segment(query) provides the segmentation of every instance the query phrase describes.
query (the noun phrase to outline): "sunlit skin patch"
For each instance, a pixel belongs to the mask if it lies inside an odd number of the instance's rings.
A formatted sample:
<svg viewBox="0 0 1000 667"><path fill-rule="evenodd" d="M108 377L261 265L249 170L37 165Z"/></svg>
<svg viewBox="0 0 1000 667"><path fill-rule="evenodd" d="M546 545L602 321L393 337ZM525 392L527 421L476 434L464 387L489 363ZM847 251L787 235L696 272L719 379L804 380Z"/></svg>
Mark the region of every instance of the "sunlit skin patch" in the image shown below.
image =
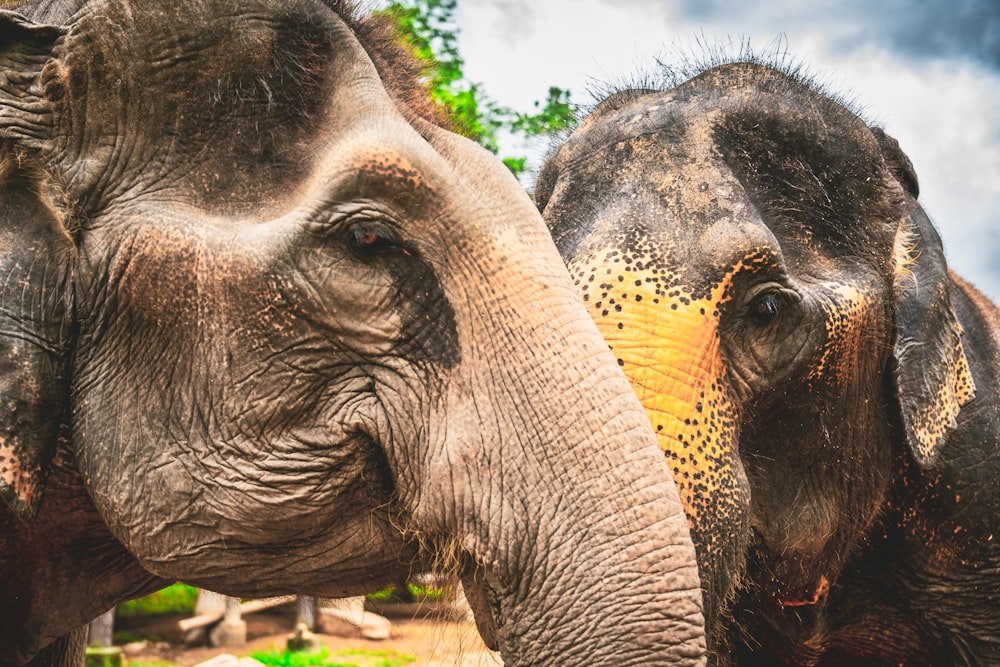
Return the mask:
<svg viewBox="0 0 1000 667"><path fill-rule="evenodd" d="M746 480L739 461L736 404L732 396L720 348L719 319L723 305L729 300L732 278L754 261L749 258L736 266L702 298L696 298L690 289L678 285L674 276L637 252L622 256L613 251L598 260L571 262L572 274L591 313L646 410L671 469L689 521L702 567L713 573L732 568L721 560L732 556L745 530L749 501Z"/></svg>

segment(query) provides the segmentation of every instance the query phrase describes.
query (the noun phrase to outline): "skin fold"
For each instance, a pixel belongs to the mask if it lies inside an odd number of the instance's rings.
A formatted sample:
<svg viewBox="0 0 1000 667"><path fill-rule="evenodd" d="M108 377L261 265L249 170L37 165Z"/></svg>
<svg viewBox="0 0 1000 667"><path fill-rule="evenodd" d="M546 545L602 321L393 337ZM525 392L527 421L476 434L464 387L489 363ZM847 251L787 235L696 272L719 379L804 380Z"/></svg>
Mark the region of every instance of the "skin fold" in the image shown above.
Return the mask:
<svg viewBox="0 0 1000 667"><path fill-rule="evenodd" d="M993 665L1000 655L1000 485L1000 427L997 397L997 309L973 287L948 271L938 234L918 203L917 175L894 139L798 76L754 61L717 65L661 90L625 89L604 100L548 158L538 177L535 197L579 291L646 409L687 511L702 577L712 663L750 665Z"/></svg>
<svg viewBox="0 0 1000 667"><path fill-rule="evenodd" d="M7 504L0 514L0 664L72 665L80 649L77 628L119 601L179 580L233 595L356 595L434 564L460 573L484 638L512 665L703 664L705 645L697 562L677 492L635 395L582 306L541 218L516 181L492 155L444 129L385 26L344 4L305 0L146 2L98 1L28 3L0 13L0 189L0 492Z"/></svg>

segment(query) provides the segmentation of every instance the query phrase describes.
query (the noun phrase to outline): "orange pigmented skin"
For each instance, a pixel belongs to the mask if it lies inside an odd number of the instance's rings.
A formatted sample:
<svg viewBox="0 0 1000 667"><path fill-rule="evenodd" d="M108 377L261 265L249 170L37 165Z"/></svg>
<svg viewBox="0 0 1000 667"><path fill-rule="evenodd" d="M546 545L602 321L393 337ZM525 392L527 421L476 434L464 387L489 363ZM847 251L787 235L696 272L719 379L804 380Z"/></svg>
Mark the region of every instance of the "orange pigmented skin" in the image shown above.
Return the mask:
<svg viewBox="0 0 1000 667"><path fill-rule="evenodd" d="M655 268L655 263L634 257L623 261L613 252L600 259L571 264L570 268L593 318L642 403L674 477L692 531L708 601L727 589L735 568L734 557L741 550L748 528L749 489L736 446L738 425L737 404L729 384L720 347L719 326L720 313L728 300L733 276L746 268L740 263L701 298L677 284L672 276Z"/></svg>

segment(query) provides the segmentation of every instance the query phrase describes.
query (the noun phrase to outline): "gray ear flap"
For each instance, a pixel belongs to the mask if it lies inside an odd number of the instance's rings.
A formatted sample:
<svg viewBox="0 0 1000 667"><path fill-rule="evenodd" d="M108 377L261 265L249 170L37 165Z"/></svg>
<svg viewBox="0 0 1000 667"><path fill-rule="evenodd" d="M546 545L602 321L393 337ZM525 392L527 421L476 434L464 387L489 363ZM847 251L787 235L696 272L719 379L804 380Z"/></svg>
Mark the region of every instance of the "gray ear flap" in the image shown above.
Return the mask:
<svg viewBox="0 0 1000 667"><path fill-rule="evenodd" d="M890 171L906 192L916 199L919 195L919 185L916 173L911 161L900 147L896 139L888 135L880 128L872 126L871 130L877 141L884 160Z"/></svg>
<svg viewBox="0 0 1000 667"><path fill-rule="evenodd" d="M37 513L68 396L67 363L70 345L72 257L76 249L56 208L44 193L46 186L43 173L28 166L31 159L11 149L0 149L0 496L23 521L30 522Z"/></svg>
<svg viewBox="0 0 1000 667"><path fill-rule="evenodd" d="M894 375L902 422L909 447L918 464L925 468L936 464L945 437L956 425L959 411L974 395L975 387L962 343L962 328L951 305L951 283L941 241L929 218L916 200L917 180L911 164L894 139L878 131L876 135L882 148L886 164L903 186L906 212L896 235L895 262L896 322L897 338L894 348Z"/></svg>
<svg viewBox="0 0 1000 667"><path fill-rule="evenodd" d="M53 61L53 52L65 32L63 28L33 23L19 14L9 11L0 11L0 138L28 148L42 148L50 138L53 123L51 105L44 92L46 82L45 67Z"/></svg>
<svg viewBox="0 0 1000 667"><path fill-rule="evenodd" d="M46 145L51 135L51 110L43 94L43 69L52 59L52 51L63 30L34 24L14 12L0 11L0 496L23 521L31 521L36 514L57 440L67 393L67 365L71 309L68 301L71 260L74 244L53 201L54 187L32 152Z"/></svg>

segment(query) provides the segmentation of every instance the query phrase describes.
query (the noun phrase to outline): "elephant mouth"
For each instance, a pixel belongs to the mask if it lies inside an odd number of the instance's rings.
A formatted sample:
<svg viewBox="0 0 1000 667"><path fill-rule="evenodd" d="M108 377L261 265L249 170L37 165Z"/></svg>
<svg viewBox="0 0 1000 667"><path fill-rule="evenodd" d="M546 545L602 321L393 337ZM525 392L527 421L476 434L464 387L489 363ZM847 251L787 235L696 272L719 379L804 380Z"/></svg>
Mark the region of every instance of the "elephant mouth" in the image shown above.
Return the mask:
<svg viewBox="0 0 1000 667"><path fill-rule="evenodd" d="M758 573L751 578L757 580L754 596L762 603L776 611L789 610L803 611L822 606L828 597L836 568L832 568L830 562L824 558L790 557L778 558L765 546L759 543L752 549L748 563L748 571Z"/></svg>
<svg viewBox="0 0 1000 667"><path fill-rule="evenodd" d="M481 637L488 648L494 651L499 650L498 624L495 612L497 604L486 581L486 575L483 569L475 564L470 558L464 564L460 572L460 577L467 600L473 612L476 625Z"/></svg>
<svg viewBox="0 0 1000 667"><path fill-rule="evenodd" d="M826 597L829 591L830 585L829 581L826 577L821 575L817 581L809 585L789 592L783 595L778 595L774 598L779 607L783 608L790 607L806 607L816 605L823 601Z"/></svg>

